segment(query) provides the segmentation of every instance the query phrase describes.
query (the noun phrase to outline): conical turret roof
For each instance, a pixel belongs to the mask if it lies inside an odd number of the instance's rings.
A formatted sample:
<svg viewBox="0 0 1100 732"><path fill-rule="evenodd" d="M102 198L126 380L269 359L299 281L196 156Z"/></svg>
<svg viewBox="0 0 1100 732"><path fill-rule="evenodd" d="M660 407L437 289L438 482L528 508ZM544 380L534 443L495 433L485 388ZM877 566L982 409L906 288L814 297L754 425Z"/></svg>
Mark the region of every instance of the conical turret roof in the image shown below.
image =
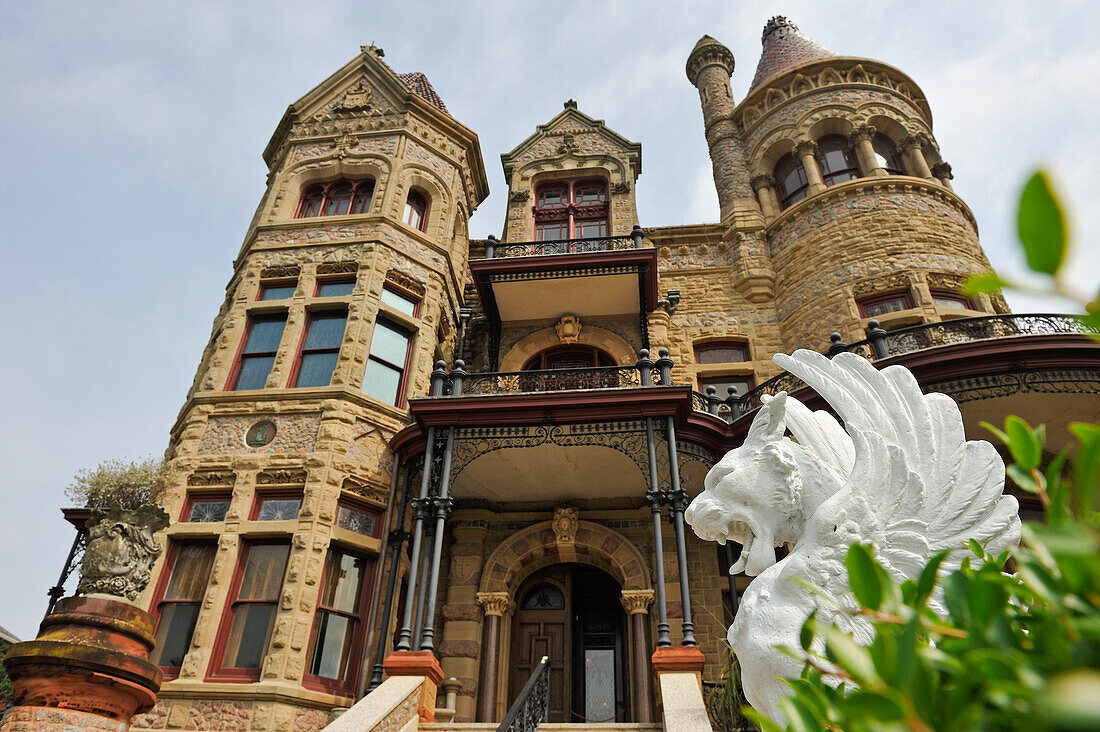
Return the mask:
<svg viewBox="0 0 1100 732"><path fill-rule="evenodd" d="M788 70L810 62L839 55L803 34L794 23L782 16L776 16L767 21L762 36L762 53L750 89L754 89L770 79Z"/></svg>

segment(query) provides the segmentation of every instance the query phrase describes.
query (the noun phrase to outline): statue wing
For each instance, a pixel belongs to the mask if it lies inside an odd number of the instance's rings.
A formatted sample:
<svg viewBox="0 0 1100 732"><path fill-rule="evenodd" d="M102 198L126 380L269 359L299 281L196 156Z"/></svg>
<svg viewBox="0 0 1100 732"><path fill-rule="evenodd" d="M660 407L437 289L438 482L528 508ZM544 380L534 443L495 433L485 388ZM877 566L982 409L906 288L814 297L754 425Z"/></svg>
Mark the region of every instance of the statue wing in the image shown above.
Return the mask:
<svg viewBox="0 0 1100 732"><path fill-rule="evenodd" d="M959 548L961 543L974 538L996 552L1018 541L1020 528L1016 499L1003 495L1004 463L990 442L966 440L960 410L949 396L937 393L923 394L910 370L896 365L880 370L860 356L844 352L831 359L812 351L798 350L792 356L776 355L775 361L815 389L837 411L855 447L853 468L844 487L821 507L856 531L855 540L875 543L878 556L898 579L915 577L931 555L945 549Z"/></svg>

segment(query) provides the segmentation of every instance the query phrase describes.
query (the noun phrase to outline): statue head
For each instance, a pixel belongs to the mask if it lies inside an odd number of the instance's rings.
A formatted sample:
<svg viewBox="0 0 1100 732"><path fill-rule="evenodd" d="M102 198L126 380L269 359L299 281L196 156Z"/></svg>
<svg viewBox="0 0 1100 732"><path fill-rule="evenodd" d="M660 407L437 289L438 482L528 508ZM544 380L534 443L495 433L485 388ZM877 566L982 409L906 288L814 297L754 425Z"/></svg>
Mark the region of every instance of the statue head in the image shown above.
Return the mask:
<svg viewBox="0 0 1100 732"><path fill-rule="evenodd" d="M743 444L723 457L706 475L704 490L687 509L685 518L700 538L721 543L732 541L742 544L741 557L730 571L757 575L775 563L775 547L787 543L795 543L802 534L806 519L823 500L840 488L843 479L811 448L785 437L788 425L796 435L817 420L799 401L781 393L765 403L755 416Z"/></svg>

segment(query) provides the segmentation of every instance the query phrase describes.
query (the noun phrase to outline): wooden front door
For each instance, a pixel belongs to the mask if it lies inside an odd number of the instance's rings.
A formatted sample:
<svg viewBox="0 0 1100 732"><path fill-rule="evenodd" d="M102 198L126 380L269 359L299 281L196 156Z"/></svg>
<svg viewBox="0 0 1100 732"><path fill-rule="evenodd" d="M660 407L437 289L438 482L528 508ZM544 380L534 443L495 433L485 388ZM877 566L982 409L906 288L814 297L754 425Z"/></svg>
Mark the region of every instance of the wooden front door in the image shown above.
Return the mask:
<svg viewBox="0 0 1100 732"><path fill-rule="evenodd" d="M518 608L516 613L511 655L512 665L509 704L517 697L536 666L543 656L548 656L550 664L550 722L569 722L572 705L567 673L571 644L568 600L571 596L571 574L566 566L556 566L535 574L522 585L517 593Z"/></svg>
<svg viewBox="0 0 1100 732"><path fill-rule="evenodd" d="M509 705L514 701L542 657L548 655L550 663L550 722L628 722L626 689L625 615L620 602L621 589L611 577L594 568L561 564L536 572L521 585L516 594L517 607L512 637Z"/></svg>

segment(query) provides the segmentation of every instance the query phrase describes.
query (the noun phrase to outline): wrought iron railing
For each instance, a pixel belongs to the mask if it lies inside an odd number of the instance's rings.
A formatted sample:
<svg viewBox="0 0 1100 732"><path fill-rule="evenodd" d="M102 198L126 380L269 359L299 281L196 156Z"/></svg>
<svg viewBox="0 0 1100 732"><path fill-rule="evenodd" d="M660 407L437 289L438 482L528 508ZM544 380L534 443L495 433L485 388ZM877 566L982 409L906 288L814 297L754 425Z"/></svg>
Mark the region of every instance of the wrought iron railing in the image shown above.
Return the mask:
<svg viewBox="0 0 1100 732"><path fill-rule="evenodd" d="M831 357L842 352L853 352L872 360L888 358L918 351L961 343L1039 335L1086 334L1091 332L1077 316L1056 314L1004 314L1000 315L956 319L916 325L889 331L880 328L876 320L869 321L869 338L850 344L842 343L838 334L833 334L832 343L826 354ZM802 380L784 371L737 398L737 413L731 415L734 419L761 406L763 395L775 395L782 391L792 392L807 386ZM715 413L712 399L705 410Z"/></svg>
<svg viewBox="0 0 1100 732"><path fill-rule="evenodd" d="M624 236L611 236L569 239L561 240L502 243L491 235L486 239L485 254L486 259L538 256L546 256L641 249L644 231L636 224L631 234Z"/></svg>
<svg viewBox="0 0 1100 732"><path fill-rule="evenodd" d="M550 698L550 669L548 657L543 656L498 727L496 732L533 732L548 718Z"/></svg>
<svg viewBox="0 0 1100 732"><path fill-rule="evenodd" d="M621 366L553 369L477 374L468 375L463 382L462 396L493 394L545 392L637 387L642 385L641 373L635 365Z"/></svg>

